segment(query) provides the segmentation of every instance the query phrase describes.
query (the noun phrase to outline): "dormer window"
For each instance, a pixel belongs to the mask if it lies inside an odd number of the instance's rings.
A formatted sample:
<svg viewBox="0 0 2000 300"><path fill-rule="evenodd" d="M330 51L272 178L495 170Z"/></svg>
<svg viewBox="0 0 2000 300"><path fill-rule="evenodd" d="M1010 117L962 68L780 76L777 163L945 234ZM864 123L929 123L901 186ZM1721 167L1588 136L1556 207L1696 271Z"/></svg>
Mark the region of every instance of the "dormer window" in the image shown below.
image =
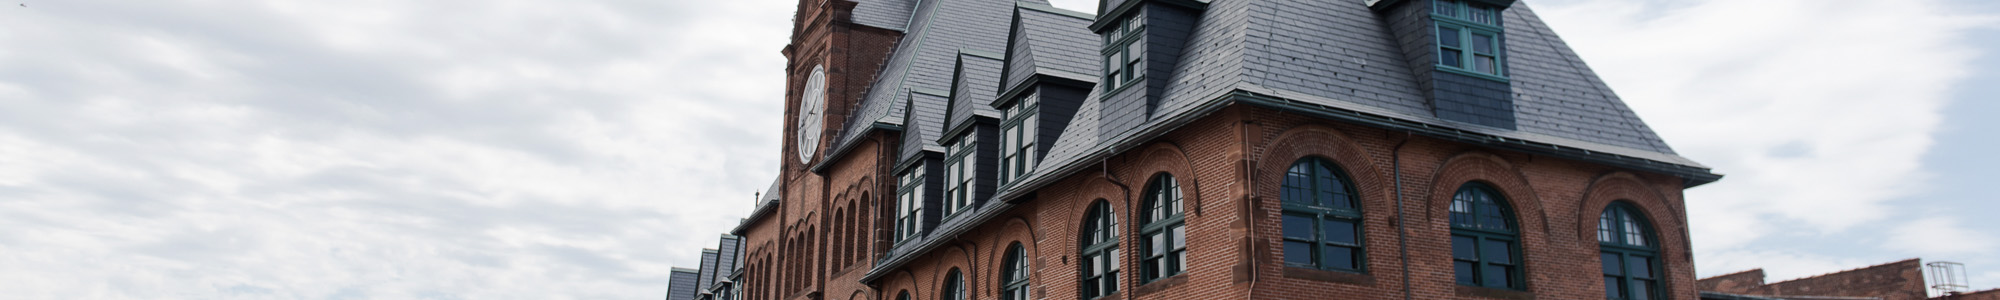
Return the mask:
<svg viewBox="0 0 2000 300"><path fill-rule="evenodd" d="M945 199L942 213L945 217L940 220L946 219L970 207L972 195L971 184L974 171L973 162L977 161L974 154L975 144L975 135L966 135L948 146L945 174Z"/></svg>
<svg viewBox="0 0 2000 300"><path fill-rule="evenodd" d="M1126 87L1142 77L1144 72L1141 64L1143 53L1144 12L1135 12L1127 17L1112 28L1103 33L1105 44L1103 49L1105 77L1103 81L1106 92Z"/></svg>
<svg viewBox="0 0 2000 300"><path fill-rule="evenodd" d="M1033 155L1036 143L1037 101L1037 94L1031 93L1002 109L1001 134L1001 159L999 163L999 174L998 183L1003 186L1012 182L1034 167Z"/></svg>
<svg viewBox="0 0 2000 300"><path fill-rule="evenodd" d="M1505 79L1501 40L1503 30L1499 21L1499 8L1473 1L1459 0L1433 0L1433 15L1438 45L1437 67L1441 70L1452 71L1494 79Z"/></svg>
<svg viewBox="0 0 2000 300"><path fill-rule="evenodd" d="M923 165L916 165L898 177L898 188L895 225L893 240L898 243L905 241L917 235L923 208L923 182L925 174Z"/></svg>

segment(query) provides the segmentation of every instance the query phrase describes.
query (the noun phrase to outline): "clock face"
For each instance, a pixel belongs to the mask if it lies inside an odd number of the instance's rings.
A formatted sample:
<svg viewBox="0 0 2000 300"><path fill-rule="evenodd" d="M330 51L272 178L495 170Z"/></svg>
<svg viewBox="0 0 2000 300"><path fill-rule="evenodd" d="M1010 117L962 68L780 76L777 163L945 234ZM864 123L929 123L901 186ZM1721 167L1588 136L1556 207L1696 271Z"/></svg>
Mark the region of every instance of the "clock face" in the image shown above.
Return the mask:
<svg viewBox="0 0 2000 300"><path fill-rule="evenodd" d="M822 131L825 101L825 86L826 80L823 66L816 66L807 80L800 104L798 118L798 125L796 134L797 140L796 144L801 162L810 162L819 144L818 142Z"/></svg>

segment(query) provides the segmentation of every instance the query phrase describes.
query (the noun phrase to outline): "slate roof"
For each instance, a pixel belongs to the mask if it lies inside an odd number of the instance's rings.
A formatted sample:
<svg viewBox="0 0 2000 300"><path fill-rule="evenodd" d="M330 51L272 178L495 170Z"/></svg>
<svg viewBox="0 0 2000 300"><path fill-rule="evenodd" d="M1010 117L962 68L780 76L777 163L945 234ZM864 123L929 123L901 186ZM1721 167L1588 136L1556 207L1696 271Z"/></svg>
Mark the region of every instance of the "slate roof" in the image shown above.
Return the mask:
<svg viewBox="0 0 2000 300"><path fill-rule="evenodd" d="M945 94L949 92L955 58L962 50L989 53L1004 53L1005 43L1010 13L1016 2L1003 0L919 0L904 36L885 62L885 66L839 133L826 157L841 155L870 131L879 128L899 129L911 90L943 91L934 94ZM919 109L944 112L945 101L912 103L916 105L936 105ZM1046 4L1046 0L1028 0L1024 2ZM828 160L823 160L815 169L823 168Z"/></svg>
<svg viewBox="0 0 2000 300"><path fill-rule="evenodd" d="M954 85L947 113L946 130L953 130L966 125L976 114L990 118L998 118L999 113L986 103L998 96L1002 59L992 54L965 53L960 55L959 72L960 76ZM948 136L939 136L937 142L941 142Z"/></svg>
<svg viewBox="0 0 2000 300"><path fill-rule="evenodd" d="M850 0L859 2L851 12L851 19L854 23L869 26L900 31L904 31L909 23L916 0ZM831 0L835 1L850 1L848 0Z"/></svg>
<svg viewBox="0 0 2000 300"><path fill-rule="evenodd" d="M1061 9L1045 4L1021 3L1016 11L1020 20L1011 36L1009 65L1002 91L1012 89L1036 74L1051 75L1086 82L1096 82L1101 69L1097 59L1102 39L1087 29L1092 20L1090 15Z"/></svg>

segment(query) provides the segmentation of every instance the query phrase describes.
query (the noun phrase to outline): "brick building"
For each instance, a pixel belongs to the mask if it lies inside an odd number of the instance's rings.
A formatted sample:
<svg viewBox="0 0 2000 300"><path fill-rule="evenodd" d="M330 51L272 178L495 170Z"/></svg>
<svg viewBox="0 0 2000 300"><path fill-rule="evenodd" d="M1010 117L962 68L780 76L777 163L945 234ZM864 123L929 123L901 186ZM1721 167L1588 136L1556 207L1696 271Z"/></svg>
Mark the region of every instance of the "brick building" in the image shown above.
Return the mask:
<svg viewBox="0 0 2000 300"><path fill-rule="evenodd" d="M1898 300L2000 300L2000 289L1971 292L1952 293L1931 297L1924 266L1919 259L1909 259L1879 265L1766 284L1764 269L1755 269L1700 279L1695 283L1702 294L1702 299L1732 300L1741 299L1778 299L1782 300L1839 299Z"/></svg>
<svg viewBox="0 0 2000 300"><path fill-rule="evenodd" d="M1512 0L1105 0L1095 15L1054 8L1039 0L800 0L791 43L781 51L789 60L783 168L769 195L731 235L741 237L740 295L751 300L1073 299L1696 299L1697 293L1681 190L1720 179L1705 167L1675 154L1523 3Z"/></svg>

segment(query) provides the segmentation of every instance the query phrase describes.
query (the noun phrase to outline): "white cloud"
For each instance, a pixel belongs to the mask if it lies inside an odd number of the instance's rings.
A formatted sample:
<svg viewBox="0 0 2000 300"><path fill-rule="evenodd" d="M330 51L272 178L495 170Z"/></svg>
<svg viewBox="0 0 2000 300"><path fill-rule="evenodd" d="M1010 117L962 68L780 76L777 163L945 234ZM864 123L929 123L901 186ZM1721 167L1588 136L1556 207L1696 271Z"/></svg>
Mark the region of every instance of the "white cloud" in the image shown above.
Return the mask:
<svg viewBox="0 0 2000 300"><path fill-rule="evenodd" d="M1985 20L1962 15L1939 0L1900 1L1826 0L1708 1L1578 0L1535 4L1547 21L1679 152L1729 175L1723 181L1686 192L1698 262L1706 270L1789 264L1813 272L1880 264L1823 258L1827 250L1801 251L1758 241L1779 236L1855 239L1857 225L1891 221L1893 216L1914 213L1890 202L1926 188L1926 175L1919 160L1930 147L1952 88L1968 75L1976 54L1965 35ZM1939 226L1938 231L1965 230L1953 222L1932 222L1905 226ZM1995 251L1990 244L1967 244L1963 251Z"/></svg>
<svg viewBox="0 0 2000 300"><path fill-rule="evenodd" d="M1947 258L1961 255L1974 256L1990 253L1995 249L1996 243L1983 231L1968 229L1956 218L1936 216L1911 221L1900 225L1891 230L1885 246L1891 249L1933 258Z"/></svg>
<svg viewBox="0 0 2000 300"><path fill-rule="evenodd" d="M774 177L776 160L755 153L777 153L783 56L792 5L787 1L408 2L392 1L225 3L210 1L65 1L6 8L0 17L0 85L0 266L0 289L19 299L286 298L602 299L660 297L670 265L687 266L750 209L751 195Z"/></svg>

